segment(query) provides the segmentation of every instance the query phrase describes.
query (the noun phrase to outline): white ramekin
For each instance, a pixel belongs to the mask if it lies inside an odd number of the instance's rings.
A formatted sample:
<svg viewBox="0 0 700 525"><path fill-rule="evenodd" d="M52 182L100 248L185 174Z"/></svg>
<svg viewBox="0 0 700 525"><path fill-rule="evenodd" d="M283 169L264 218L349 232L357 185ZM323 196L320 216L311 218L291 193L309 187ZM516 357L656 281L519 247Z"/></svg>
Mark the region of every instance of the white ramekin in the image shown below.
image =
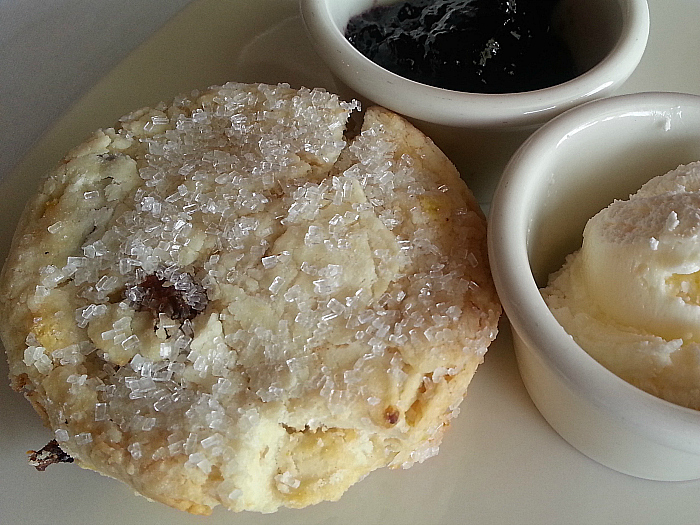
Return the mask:
<svg viewBox="0 0 700 525"><path fill-rule="evenodd" d="M399 76L377 65L354 48L344 36L345 27L351 17L379 3L393 3L397 0L378 2L374 0L301 0L302 17L315 49L337 78L344 84L367 99L404 115L427 122L457 127L494 128L526 127L543 123L563 111L583 102L611 94L633 72L640 60L646 46L649 28L649 15L646 0L562 0L556 18L579 66L585 72L568 82L536 91L507 94L482 94L459 92L426 85Z"/></svg>
<svg viewBox="0 0 700 525"><path fill-rule="evenodd" d="M632 386L604 368L575 343L553 317L539 292L550 273L562 266L565 256L580 247L583 229L588 219L615 199L626 198L650 178L700 158L700 96L671 93L644 93L610 98L585 104L562 114L536 131L518 150L508 164L494 196L489 219L489 255L496 286L513 331L515 349L521 376L535 404L552 427L578 450L604 465L634 476L658 480L687 480L700 478L700 412L666 402Z"/></svg>

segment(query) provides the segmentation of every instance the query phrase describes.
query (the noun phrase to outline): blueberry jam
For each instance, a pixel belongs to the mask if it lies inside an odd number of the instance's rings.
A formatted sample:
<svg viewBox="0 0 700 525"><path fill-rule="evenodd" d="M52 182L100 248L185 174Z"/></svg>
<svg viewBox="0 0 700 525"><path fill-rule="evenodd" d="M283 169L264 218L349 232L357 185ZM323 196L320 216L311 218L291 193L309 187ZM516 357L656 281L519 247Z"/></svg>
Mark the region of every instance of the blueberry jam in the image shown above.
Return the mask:
<svg viewBox="0 0 700 525"><path fill-rule="evenodd" d="M404 77L426 84L458 91L485 93L508 93L530 91L555 85L571 79L577 74L569 50L550 26L552 11L558 0L412 0L391 5L375 7L351 19L346 27L345 36L360 52L384 68Z"/></svg>

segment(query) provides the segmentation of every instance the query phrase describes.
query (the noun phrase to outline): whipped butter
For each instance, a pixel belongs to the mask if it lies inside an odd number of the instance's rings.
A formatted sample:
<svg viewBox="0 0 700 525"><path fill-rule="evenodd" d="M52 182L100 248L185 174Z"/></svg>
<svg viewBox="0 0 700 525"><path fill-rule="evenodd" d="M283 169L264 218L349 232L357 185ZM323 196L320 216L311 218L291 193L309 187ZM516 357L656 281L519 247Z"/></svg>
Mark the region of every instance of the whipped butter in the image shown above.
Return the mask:
<svg viewBox="0 0 700 525"><path fill-rule="evenodd" d="M552 275L542 295L556 318L581 347L618 376L654 395L691 408L700 409L700 162L694 162L651 180L629 199L616 201L589 220L584 230L582 248L568 257L563 267Z"/></svg>

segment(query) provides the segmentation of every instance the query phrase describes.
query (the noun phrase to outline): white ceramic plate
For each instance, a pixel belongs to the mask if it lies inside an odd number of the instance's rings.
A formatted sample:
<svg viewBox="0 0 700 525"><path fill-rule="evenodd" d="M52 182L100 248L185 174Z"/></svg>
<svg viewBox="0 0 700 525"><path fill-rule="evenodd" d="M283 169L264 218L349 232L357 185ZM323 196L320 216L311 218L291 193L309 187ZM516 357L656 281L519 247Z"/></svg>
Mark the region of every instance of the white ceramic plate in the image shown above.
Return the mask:
<svg viewBox="0 0 700 525"><path fill-rule="evenodd" d="M218 508L205 523L268 524L449 524L466 522L475 524L648 523L696 524L700 518L700 482L669 483L640 480L609 470L577 452L551 429L533 406L518 375L507 326L503 326L470 388L461 413L446 436L440 455L405 471L379 470L352 488L339 502L322 504L302 510L283 510L273 515L245 514L233 515ZM17 170L0 181L3 204L0 211L0 254L4 259L19 212L39 176L96 127L110 125L117 117L140 106L168 99L176 93L229 80L275 82L334 87L326 69L314 55L304 35L295 0L195 0L106 75L62 117L46 127L46 132ZM136 523L201 524L206 521L139 498L120 483L68 465L57 465L40 474L26 464L26 449L42 447L51 437L25 400L0 381L0 524L89 524L119 525ZM667 90L700 93L700 58L695 51L700 41L700 3L696 0L650 0L651 31L647 53L623 91ZM0 359L0 377L7 377L7 365ZM60 96L47 83L46 96ZM17 101L31 103L17 91ZM130 1L123 9L138 9Z"/></svg>

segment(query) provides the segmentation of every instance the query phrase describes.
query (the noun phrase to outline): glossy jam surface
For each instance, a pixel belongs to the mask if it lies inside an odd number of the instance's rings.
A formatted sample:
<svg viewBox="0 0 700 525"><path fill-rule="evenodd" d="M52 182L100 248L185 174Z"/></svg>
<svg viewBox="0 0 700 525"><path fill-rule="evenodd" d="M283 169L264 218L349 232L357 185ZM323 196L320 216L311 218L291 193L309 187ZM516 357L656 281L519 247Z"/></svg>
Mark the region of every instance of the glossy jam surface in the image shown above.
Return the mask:
<svg viewBox="0 0 700 525"><path fill-rule="evenodd" d="M569 50L552 29L550 23L556 0L412 0L391 5L374 7L351 19L346 27L345 36L363 54L379 65L401 76L426 84L458 91L485 93L506 93L530 91L562 83L574 77L576 72Z"/></svg>

